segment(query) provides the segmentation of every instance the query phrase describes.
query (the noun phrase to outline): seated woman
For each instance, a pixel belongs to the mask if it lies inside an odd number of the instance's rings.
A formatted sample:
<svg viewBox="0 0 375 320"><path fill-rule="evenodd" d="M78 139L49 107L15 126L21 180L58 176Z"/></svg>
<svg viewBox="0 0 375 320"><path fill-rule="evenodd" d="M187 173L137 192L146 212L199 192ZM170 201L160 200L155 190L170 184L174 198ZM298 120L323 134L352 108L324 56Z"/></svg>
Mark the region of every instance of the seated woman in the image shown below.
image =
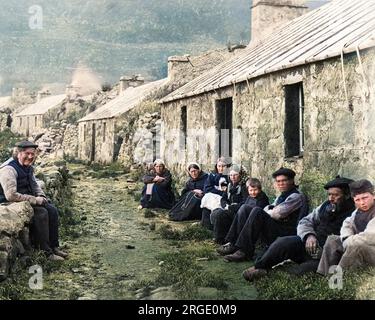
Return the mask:
<svg viewBox="0 0 375 320"><path fill-rule="evenodd" d="M228 185L228 180L227 169L230 164L226 161L225 157L220 157L217 161L215 168L214 173L210 173L207 178L206 182L204 186L204 197L201 204L202 210L202 214L201 225L213 231L213 228L210 219L211 210L217 209L220 205L221 198L225 193L226 188Z"/></svg>
<svg viewBox="0 0 375 320"><path fill-rule="evenodd" d="M156 159L153 164L153 167L148 174L143 177L143 181L145 185L142 191L142 197L140 201L142 208L159 208L170 209L173 207L175 199L174 194L171 187L172 183L172 177L170 172L165 166L164 162L160 159Z"/></svg>
<svg viewBox="0 0 375 320"><path fill-rule="evenodd" d="M190 177L181 193L181 197L174 207L170 210L169 216L170 220L178 221L199 219L200 221L202 214L202 210L200 207L202 198L204 194L203 190L208 174L202 171L200 166L196 163L190 163L187 168L188 173Z"/></svg>
<svg viewBox="0 0 375 320"><path fill-rule="evenodd" d="M241 166L236 165L232 165L229 175L230 180L227 188L224 188L225 192L221 199L221 207L213 210L210 216L210 220L213 226L215 241L220 244L224 244L224 239L228 232L235 215L238 210L245 201L247 197L247 190L244 179L244 172Z"/></svg>

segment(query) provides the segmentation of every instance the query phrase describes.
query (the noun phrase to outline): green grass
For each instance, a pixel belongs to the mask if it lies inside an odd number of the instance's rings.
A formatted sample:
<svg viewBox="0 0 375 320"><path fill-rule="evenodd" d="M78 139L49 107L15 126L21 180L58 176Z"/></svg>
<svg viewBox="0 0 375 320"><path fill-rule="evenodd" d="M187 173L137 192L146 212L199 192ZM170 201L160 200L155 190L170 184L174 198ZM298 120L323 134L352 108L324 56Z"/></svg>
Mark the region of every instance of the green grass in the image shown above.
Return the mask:
<svg viewBox="0 0 375 320"><path fill-rule="evenodd" d="M343 285L342 289L330 289L329 284L330 276L325 277L315 273L310 273L300 276L292 275L282 271L273 271L267 276L256 281L255 284L259 294L258 298L268 300L348 300L359 299L363 297L363 293L359 293L359 288L368 281L369 275L375 276L374 270L366 269L344 272L343 279Z"/></svg>
<svg viewBox="0 0 375 320"><path fill-rule="evenodd" d="M158 231L162 238L170 240L196 240L200 241L213 238L212 232L203 227L199 225L189 225L182 230L178 230L173 228L169 224L165 224L160 227Z"/></svg>

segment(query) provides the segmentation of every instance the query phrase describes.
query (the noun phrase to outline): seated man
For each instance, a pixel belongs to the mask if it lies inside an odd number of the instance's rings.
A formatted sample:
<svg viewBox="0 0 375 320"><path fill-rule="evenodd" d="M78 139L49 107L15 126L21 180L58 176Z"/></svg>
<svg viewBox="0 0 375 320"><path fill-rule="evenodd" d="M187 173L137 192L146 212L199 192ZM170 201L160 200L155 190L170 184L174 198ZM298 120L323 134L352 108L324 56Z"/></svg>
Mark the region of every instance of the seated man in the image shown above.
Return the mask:
<svg viewBox="0 0 375 320"><path fill-rule="evenodd" d="M350 183L350 191L357 209L344 222L340 231L340 236L329 236L324 246L322 255L317 272L324 275L328 275L332 266L339 266L343 269L347 269L365 266L375 266L375 239L374 235L375 229L375 210L374 187L370 181L364 179Z"/></svg>
<svg viewBox="0 0 375 320"><path fill-rule="evenodd" d="M142 191L142 197L140 202L141 208L158 208L171 209L174 204L175 198L174 194L172 190L172 176L169 170L165 166L164 162L160 159L156 159L153 164L153 168L143 177L144 187Z"/></svg>
<svg viewBox="0 0 375 320"><path fill-rule="evenodd" d="M254 207L258 207L263 208L269 205L269 200L267 195L262 191L262 187L261 183L258 179L254 178L249 178L246 182L248 196L245 201L238 210L235 215L232 219L231 224L227 233L225 237L224 245L220 246L217 250L218 253L222 255L227 255L232 253L237 250L234 244L242 230L243 226L244 226L251 211Z"/></svg>
<svg viewBox="0 0 375 320"><path fill-rule="evenodd" d="M252 259L255 251L256 242L260 239L264 244L269 245L279 236L296 235L296 229L299 219L307 213L307 209L306 198L297 188L294 181L295 173L292 169L281 168L272 174L275 181L275 187L281 194L274 202L273 204L268 206L263 209L256 207L252 209L246 222L234 245L237 250L232 254L224 256L224 259L229 262L237 262Z"/></svg>
<svg viewBox="0 0 375 320"><path fill-rule="evenodd" d="M256 261L254 266L244 271L243 275L246 280L251 281L265 275L274 266L284 261L289 259L301 265L296 270L298 274L311 271L315 272L318 266L321 250L325 243L328 236L332 234L339 234L343 221L351 214L355 207L350 195L349 184L352 180L338 176L324 186L328 193L328 199L315 209L307 216L301 219L297 227L297 236L293 236L279 237L268 249L258 261Z"/></svg>
<svg viewBox="0 0 375 320"><path fill-rule="evenodd" d="M17 144L13 157L0 166L0 202L14 202L29 201L34 210L34 215L31 221L31 236L34 245L44 251L50 260L55 261L64 260L67 254L59 249L58 232L58 212L56 208L48 202L46 196L37 183L34 174L33 164L36 157L36 148L39 146L28 141L23 141Z"/></svg>

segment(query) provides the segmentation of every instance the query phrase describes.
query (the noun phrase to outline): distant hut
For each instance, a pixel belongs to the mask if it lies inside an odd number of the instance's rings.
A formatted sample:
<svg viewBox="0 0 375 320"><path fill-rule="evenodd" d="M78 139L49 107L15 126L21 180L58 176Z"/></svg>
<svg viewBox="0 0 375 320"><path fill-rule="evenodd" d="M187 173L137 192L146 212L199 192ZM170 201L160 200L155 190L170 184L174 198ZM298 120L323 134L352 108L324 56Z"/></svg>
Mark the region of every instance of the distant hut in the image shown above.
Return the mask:
<svg viewBox="0 0 375 320"><path fill-rule="evenodd" d="M51 96L49 92L38 92L37 102L30 105L14 115L11 128L12 128L12 131L25 136L28 136L32 133L34 133L46 126L46 116L47 112L54 108L58 108L67 96L66 94L54 95Z"/></svg>
<svg viewBox="0 0 375 320"><path fill-rule="evenodd" d="M130 77L123 77L120 82L120 94L115 98L103 106L94 111L78 121L79 125L79 138L78 157L83 160L88 161L102 163L110 163L116 160L122 143L122 139L118 134L123 125L122 119L127 113L135 108L153 94L167 84L168 79L164 79L144 84L142 78Z"/></svg>

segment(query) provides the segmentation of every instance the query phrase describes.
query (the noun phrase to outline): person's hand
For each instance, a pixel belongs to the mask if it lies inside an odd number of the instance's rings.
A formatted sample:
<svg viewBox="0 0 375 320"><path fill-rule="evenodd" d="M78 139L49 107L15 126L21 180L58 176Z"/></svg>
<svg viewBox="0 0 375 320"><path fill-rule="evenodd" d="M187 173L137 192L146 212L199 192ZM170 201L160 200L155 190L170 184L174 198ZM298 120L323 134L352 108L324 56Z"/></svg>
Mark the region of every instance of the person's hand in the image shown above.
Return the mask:
<svg viewBox="0 0 375 320"><path fill-rule="evenodd" d="M165 179L165 178L158 176L157 175L154 179L154 182L159 183L163 182Z"/></svg>
<svg viewBox="0 0 375 320"><path fill-rule="evenodd" d="M308 254L312 255L315 254L318 246L318 242L316 236L314 235L309 235L306 241L305 247Z"/></svg>
<svg viewBox="0 0 375 320"><path fill-rule="evenodd" d="M227 186L226 185L224 186L220 186L220 190L223 192L226 192L227 190Z"/></svg>
<svg viewBox="0 0 375 320"><path fill-rule="evenodd" d="M194 189L193 191L195 194L196 195L200 197L204 196L203 195L203 191L198 189Z"/></svg>
<svg viewBox="0 0 375 320"><path fill-rule="evenodd" d="M43 204L47 203L47 199L43 197L39 196L37 197L36 198L36 204L39 205L45 205Z"/></svg>

